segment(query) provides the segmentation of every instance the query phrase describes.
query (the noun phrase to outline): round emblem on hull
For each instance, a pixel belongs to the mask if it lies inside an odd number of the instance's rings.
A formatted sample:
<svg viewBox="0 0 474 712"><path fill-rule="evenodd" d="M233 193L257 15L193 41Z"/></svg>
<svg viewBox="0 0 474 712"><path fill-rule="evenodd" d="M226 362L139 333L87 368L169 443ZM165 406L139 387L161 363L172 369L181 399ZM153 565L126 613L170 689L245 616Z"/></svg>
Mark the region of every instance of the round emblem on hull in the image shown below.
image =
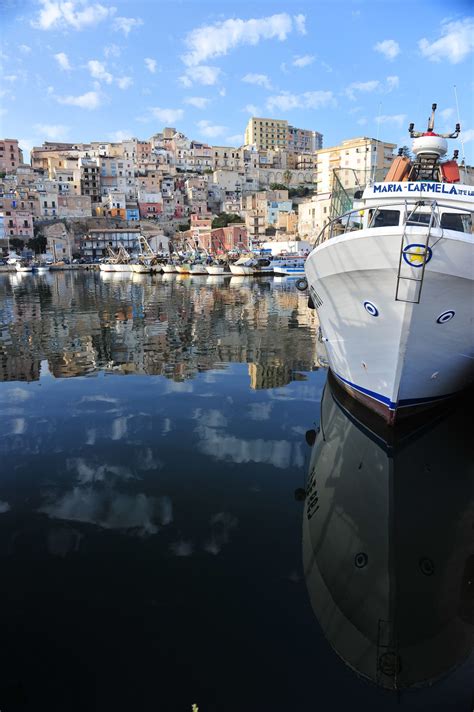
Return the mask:
<svg viewBox="0 0 474 712"><path fill-rule="evenodd" d="M432 249L423 244L409 244L403 250L403 258L408 265L419 268L428 263L432 256ZM426 251L426 261L425 258L425 249Z"/></svg>
<svg viewBox="0 0 474 712"><path fill-rule="evenodd" d="M453 310L448 310L439 315L439 316L436 321L439 324L443 324L451 320L455 315L455 311Z"/></svg>
<svg viewBox="0 0 474 712"><path fill-rule="evenodd" d="M372 316L376 317L380 314L376 306L372 303L368 301L364 301L364 307L367 312Z"/></svg>

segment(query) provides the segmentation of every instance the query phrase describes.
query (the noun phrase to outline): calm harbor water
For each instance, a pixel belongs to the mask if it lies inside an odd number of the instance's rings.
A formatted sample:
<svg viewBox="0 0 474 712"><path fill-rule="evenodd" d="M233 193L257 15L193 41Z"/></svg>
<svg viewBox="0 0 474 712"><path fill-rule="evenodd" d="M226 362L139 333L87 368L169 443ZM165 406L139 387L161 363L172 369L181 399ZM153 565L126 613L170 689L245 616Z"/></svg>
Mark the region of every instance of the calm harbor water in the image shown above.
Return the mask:
<svg viewBox="0 0 474 712"><path fill-rule="evenodd" d="M327 710L472 710L474 687L474 485L472 437L460 402L390 437L359 414L317 365L315 316L300 293L286 280L56 272L43 275L0 274L0 473L0 710L191 712L194 703L201 712L251 712ZM307 490L305 502L294 491Z"/></svg>

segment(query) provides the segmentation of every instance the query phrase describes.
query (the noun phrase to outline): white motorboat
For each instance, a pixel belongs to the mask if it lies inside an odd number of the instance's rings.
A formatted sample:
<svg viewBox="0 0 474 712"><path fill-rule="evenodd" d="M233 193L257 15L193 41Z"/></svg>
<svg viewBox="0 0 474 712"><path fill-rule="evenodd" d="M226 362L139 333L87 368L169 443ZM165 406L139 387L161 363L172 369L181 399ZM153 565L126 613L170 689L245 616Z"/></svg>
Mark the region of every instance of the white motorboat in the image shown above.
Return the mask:
<svg viewBox="0 0 474 712"><path fill-rule="evenodd" d="M50 270L50 266L46 264L41 264L36 266L35 267L35 272L36 270L39 274L48 272Z"/></svg>
<svg viewBox="0 0 474 712"><path fill-rule="evenodd" d="M455 160L439 162L447 151L447 138L456 138L461 127L451 134L434 134L434 105L427 132L419 133L410 128L415 158L412 162L400 155L395 160L384 182L366 186L357 208L325 226L306 262L305 271L311 299L317 311L331 371L352 395L393 423L397 416L460 391L472 381L474 361L472 288L474 187L460 184L459 170Z"/></svg>
<svg viewBox="0 0 474 712"><path fill-rule="evenodd" d="M272 262L274 275L285 275L295 277L304 277L305 273L305 258L297 255L293 256L289 255L287 256L274 258Z"/></svg>
<svg viewBox="0 0 474 712"><path fill-rule="evenodd" d="M272 261L266 257L247 256L243 256L234 263L229 265L231 273L236 276L253 276L268 275L273 273L273 268Z"/></svg>

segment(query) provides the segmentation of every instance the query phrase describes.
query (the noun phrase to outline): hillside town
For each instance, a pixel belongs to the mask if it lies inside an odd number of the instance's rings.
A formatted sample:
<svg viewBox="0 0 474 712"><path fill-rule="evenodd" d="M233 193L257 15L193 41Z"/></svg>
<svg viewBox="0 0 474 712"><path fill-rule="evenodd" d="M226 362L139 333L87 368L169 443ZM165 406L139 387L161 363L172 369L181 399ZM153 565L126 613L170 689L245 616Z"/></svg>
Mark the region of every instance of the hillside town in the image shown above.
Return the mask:
<svg viewBox="0 0 474 712"><path fill-rule="evenodd" d="M316 131L293 127L285 120L251 117L245 130L245 144L239 147L213 145L190 139L173 127L167 127L145 140L133 138L116 142L66 143L46 142L30 151L30 163L25 163L22 148L18 139L0 139L0 243L4 256L11 250L50 253L55 260L78 258L93 260L107 255L107 245L115 249L121 244L131 253L137 248L139 234L145 234L156 251L168 252L170 240L182 247L188 245L215 252L259 247L269 241L293 244L300 239L312 243L329 219L351 205L354 192L371 180L383 179L393 158L396 144L368 137L360 137L344 140L337 146L323 147L323 136Z"/></svg>

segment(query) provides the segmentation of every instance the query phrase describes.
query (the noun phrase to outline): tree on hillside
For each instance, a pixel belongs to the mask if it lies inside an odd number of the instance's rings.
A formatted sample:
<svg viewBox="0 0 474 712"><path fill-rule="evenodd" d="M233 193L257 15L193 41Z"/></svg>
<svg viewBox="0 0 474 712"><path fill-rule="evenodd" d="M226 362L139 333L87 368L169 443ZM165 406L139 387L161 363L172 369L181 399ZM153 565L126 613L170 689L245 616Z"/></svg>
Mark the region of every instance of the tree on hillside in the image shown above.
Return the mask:
<svg viewBox="0 0 474 712"><path fill-rule="evenodd" d="M226 227L230 224L235 223L243 223L243 220L241 216L233 213L226 213L224 212L219 214L216 218L213 219L212 224L212 229Z"/></svg>

